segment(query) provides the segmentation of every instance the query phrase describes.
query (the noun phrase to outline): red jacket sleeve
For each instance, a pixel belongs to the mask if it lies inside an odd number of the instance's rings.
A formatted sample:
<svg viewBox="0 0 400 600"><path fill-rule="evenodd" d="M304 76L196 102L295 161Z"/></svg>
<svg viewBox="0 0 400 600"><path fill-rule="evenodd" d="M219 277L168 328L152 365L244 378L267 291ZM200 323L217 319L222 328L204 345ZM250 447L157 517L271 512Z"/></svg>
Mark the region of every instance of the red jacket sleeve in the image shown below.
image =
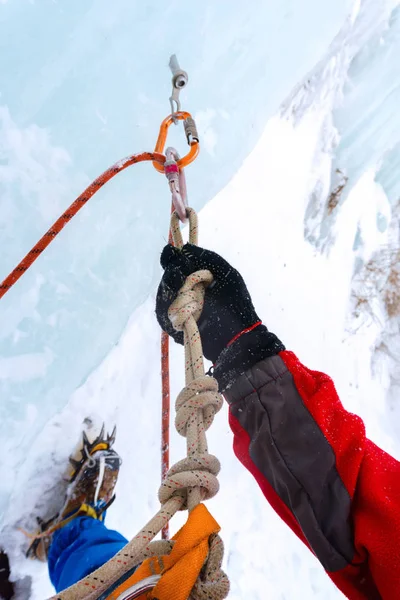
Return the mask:
<svg viewBox="0 0 400 600"><path fill-rule="evenodd" d="M318 558L333 581L346 596L353 600L400 599L400 463L366 438L364 424L359 417L346 411L339 400L333 382L327 375L306 369L292 352L284 351L278 355L263 360L239 377L225 395L230 405L230 424L234 434L234 450L239 459L255 477L266 498L281 517Z"/></svg>

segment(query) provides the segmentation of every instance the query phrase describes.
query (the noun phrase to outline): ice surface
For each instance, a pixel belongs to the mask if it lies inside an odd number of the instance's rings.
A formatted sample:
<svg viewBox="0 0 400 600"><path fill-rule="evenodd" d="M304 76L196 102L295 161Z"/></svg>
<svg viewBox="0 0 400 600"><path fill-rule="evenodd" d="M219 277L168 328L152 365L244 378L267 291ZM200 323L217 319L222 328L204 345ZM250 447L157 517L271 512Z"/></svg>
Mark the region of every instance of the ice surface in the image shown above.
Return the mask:
<svg viewBox="0 0 400 600"><path fill-rule="evenodd" d="M306 237L318 246L326 248L336 231L333 225L340 208L354 186L367 169L376 170L376 181L381 184L390 203L394 207L400 196L400 179L398 175L400 156L400 118L398 108L400 104L400 65L396 58L400 52L400 9L398 0L365 0L354 6L359 8L354 11L333 42L322 60L310 73L305 82L299 84L285 105L284 112L297 121L317 98L331 108L321 130L321 138L325 143L325 150L329 155L334 151L334 159L331 165L331 191L344 186L333 202L319 181L311 194L306 213ZM389 223L387 219L381 225L388 227ZM330 82L328 95L327 84L327 76Z"/></svg>
<svg viewBox="0 0 400 600"><path fill-rule="evenodd" d="M269 122L260 141L230 184L200 212L200 242L222 254L243 273L260 316L309 367L330 373L346 407L364 417L369 436L389 451L399 453L398 444L388 433L388 416L385 410L385 381L372 375L370 365L370 345L379 328L375 325L358 331L356 336L346 333L349 292L353 271L352 248L354 233L362 209L363 188L354 191L339 217L340 233L328 257L316 253L303 238L304 203L307 197L309 174L319 142L319 123L312 114L295 129L287 121L276 118ZM51 506L69 454L79 438L83 420L89 416L96 422L118 423L117 447L123 458L116 500L108 515L108 525L131 537L156 510L159 479L159 459L160 395L158 327L154 314L154 299L152 295L132 316L122 337L99 367L71 397L66 407L45 427L17 475L14 494L5 516L7 523L32 527L32 512L41 514ZM316 560L279 519L267 503L254 481L233 456L231 436L225 408L217 417L208 435L210 450L222 460L221 491L208 505L221 524L225 543L226 566L232 582L231 599L238 600L248 597L260 600L270 597L284 600L316 598L327 600L342 597L327 577ZM33 600L42 600L51 590L44 566L21 559L21 547L25 542L22 535L10 526L3 532L17 578L28 573L33 577ZM183 385L183 348L172 345L172 399ZM172 461L179 459L185 451L184 439L173 433L171 443ZM251 210L243 202L244 193L250 193L253 201ZM233 244L232 234L239 222L242 227ZM291 178L286 176L287 164L291 164ZM266 202L266 189L275 200ZM178 517L173 523L173 531L180 526ZM19 490L29 488L29 499Z"/></svg>
<svg viewBox="0 0 400 600"><path fill-rule="evenodd" d="M256 2L251 12L245 3L171 1L167 3L97 0L38 1L14 0L0 6L0 151L1 237L0 276L1 280L86 185L112 163L131 153L153 148L161 121L169 112L170 76L167 66L170 54L176 51L191 80L182 104L196 116L203 142L201 163L188 170L191 203L197 208L205 204L231 178L260 135L267 121L296 82L311 68L337 32L351 4L350 0L335 1L323 6L318 0L278 3ZM118 340L130 314L153 289L158 276L158 254L165 241L170 201L166 182L148 165L139 165L121 175L97 195L2 302L0 314L0 433L6 448L0 500L0 514L13 487L14 474L44 423L64 406L68 398ZM171 141L184 151L182 131L171 136Z"/></svg>
<svg viewBox="0 0 400 600"><path fill-rule="evenodd" d="M201 243L221 253L243 272L261 317L305 363L332 375L345 405L365 418L369 436L394 455L400 454L386 400L391 375L387 360L372 362L372 355L385 323L385 314L367 322L348 311L355 270L393 237L393 206L399 194L398 92L398 3L393 1L257 3L257 11L242 3L180 2L135 4L131 2L57 2L27 3L17 0L0 5L0 68L9 75L1 81L0 115L1 269L4 275L88 182L111 163L132 152L153 147L159 122L168 110L169 78L165 64L173 51L192 77L183 104L196 115L203 142L201 158L187 171L191 204L199 209L221 190L200 214ZM33 600L41 600L51 592L44 567L21 559L25 540L15 527L33 528L33 514L44 515L52 506L66 462L87 416L119 425L117 447L124 459L115 505L109 511L109 524L130 537L155 510L159 473L159 393L158 330L153 313L155 285L160 275L157 256L165 240L169 200L165 182L148 165L134 167L99 193L2 302L0 314L0 361L2 458L1 491L2 540L10 554L14 577L33 576ZM210 434L210 447L222 459L221 493L209 504L223 527L227 566L233 585L231 598L340 598L317 562L277 518L250 477L233 457L226 415L221 414ZM174 347L172 365L174 394L183 382L181 350ZM330 193L343 178L348 179L335 210L328 212ZM183 440L173 438L173 459L182 456ZM267 121L298 81L277 117ZM253 264L264 265L262 278Z"/></svg>

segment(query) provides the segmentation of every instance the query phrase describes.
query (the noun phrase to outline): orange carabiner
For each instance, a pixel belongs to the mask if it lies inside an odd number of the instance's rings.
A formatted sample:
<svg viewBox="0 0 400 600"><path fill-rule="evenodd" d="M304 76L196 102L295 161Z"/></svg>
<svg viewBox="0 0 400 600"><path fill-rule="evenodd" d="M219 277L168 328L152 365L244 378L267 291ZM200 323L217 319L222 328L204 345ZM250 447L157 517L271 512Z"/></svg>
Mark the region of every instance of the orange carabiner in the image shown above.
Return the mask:
<svg viewBox="0 0 400 600"><path fill-rule="evenodd" d="M186 122L190 118L190 124L195 127L193 120L190 113L182 111L179 111L167 117L161 124L159 134L155 148L155 152L163 154L169 128L174 121L178 120L182 120ZM179 159L177 162L178 168L183 168L187 166L192 162L193 162L198 155L199 151L199 143L196 131L195 136L188 136L188 142L190 146L190 150L187 155ZM160 173L164 173L164 165L153 161L154 168Z"/></svg>

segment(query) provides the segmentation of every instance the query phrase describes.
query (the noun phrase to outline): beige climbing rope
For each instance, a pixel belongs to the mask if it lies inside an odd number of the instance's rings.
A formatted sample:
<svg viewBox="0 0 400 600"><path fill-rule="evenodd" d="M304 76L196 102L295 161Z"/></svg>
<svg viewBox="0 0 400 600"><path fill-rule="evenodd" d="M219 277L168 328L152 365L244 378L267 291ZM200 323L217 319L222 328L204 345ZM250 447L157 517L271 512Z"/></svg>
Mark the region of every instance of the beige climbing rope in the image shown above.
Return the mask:
<svg viewBox="0 0 400 600"><path fill-rule="evenodd" d="M71 587L53 596L50 600L95 600L124 574L147 558L169 554L173 546L173 541L151 541L178 510L192 510L201 502L214 496L219 488L217 477L220 467L218 459L208 453L206 432L223 403L216 380L205 374L201 341L197 323L203 308L205 288L212 282L212 274L204 269L189 276L169 310L169 315L175 329L184 331L185 361L185 387L177 397L175 425L179 433L187 438L187 456L171 467L159 490L160 510L122 550L104 565ZM208 557L203 569L202 577L197 580L190 597L194 600L222 600L227 597L229 590L229 580L221 568L223 556L223 542L217 534L211 539ZM189 219L189 242L196 245L198 236L197 215L190 207L187 211ZM183 242L177 212L171 216L171 230L176 248L182 248Z"/></svg>

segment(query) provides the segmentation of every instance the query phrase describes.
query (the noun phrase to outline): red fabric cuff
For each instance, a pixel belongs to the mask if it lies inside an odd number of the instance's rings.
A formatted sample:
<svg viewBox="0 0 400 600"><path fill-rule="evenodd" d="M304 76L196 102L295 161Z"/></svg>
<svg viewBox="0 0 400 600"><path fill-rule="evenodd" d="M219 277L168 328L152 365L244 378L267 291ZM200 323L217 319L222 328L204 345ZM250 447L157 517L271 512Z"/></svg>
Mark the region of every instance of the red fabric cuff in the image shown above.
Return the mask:
<svg viewBox="0 0 400 600"><path fill-rule="evenodd" d="M262 321L260 320L251 326L247 328L246 328L234 336L228 343L226 347L228 348L230 346L238 339L244 334L248 333L252 331L257 327L262 324Z"/></svg>

